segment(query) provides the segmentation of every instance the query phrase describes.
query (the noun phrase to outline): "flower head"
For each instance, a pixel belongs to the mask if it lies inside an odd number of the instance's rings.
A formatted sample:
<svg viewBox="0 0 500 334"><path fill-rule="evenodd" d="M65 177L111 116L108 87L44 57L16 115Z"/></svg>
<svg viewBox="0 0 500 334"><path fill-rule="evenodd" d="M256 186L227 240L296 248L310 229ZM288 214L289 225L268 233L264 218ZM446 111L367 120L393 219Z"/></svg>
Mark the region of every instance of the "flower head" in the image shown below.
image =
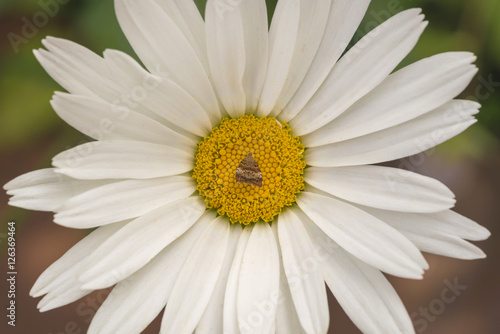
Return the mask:
<svg viewBox="0 0 500 334"><path fill-rule="evenodd" d="M97 289L115 286L93 319L88 333L139 333L164 309L161 333L326 333L330 324L325 283L357 326L365 333L414 333L413 326L403 304L382 273L409 278L421 278L428 266L420 251L467 259L485 257L481 250L464 240L483 240L490 232L451 210L455 202L453 194L443 183L405 170L373 165L422 152L458 134L474 123L479 104L454 98L467 86L477 71L472 53L456 52L433 56L391 73L417 42L426 25L418 9L403 11L378 26L342 56L367 8L368 0L280 0L269 28L265 0L208 0L204 21L192 0L115 0L117 15L123 30L147 70L121 51L105 50L103 58L74 43L51 37L44 40L45 48L34 52L41 65L70 93L55 93L51 103L58 115L69 124L95 140L56 155L50 168L24 174L5 185L12 206L55 212L54 222L71 228L97 228L40 275L31 292L34 297L45 295L38 306L42 312L70 303Z"/></svg>

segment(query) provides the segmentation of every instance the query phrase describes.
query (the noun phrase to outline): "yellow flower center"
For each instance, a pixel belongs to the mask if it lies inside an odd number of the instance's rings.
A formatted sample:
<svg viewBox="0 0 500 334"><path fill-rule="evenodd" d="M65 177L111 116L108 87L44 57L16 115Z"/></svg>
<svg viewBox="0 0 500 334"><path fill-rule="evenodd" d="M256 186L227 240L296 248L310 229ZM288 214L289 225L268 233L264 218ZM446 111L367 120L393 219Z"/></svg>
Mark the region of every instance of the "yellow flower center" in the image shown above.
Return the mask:
<svg viewBox="0 0 500 334"><path fill-rule="evenodd" d="M293 137L289 126L285 123L281 123L274 118L268 117L259 119L253 116L244 116L238 119L224 119L220 125L212 130L211 134L199 143L196 156L196 162L193 175L197 182L197 189L204 198L208 208L216 208L219 215L226 215L232 223L238 223L246 225L262 220L268 222L281 212L283 207L292 205L296 200L297 194L304 189L303 172L306 165L303 159L304 148L300 141L299 137Z"/></svg>

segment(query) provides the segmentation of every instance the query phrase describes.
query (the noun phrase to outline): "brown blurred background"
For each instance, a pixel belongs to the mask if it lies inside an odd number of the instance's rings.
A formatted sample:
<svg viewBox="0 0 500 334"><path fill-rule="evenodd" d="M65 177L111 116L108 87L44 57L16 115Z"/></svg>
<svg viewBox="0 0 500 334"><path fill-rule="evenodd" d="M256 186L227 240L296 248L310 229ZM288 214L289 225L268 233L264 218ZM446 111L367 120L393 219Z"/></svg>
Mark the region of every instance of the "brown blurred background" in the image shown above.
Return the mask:
<svg viewBox="0 0 500 334"><path fill-rule="evenodd" d="M479 101L483 106L478 123L461 135L440 146L436 150L404 162L393 162L393 166L412 166L419 172L442 181L454 191L457 197L457 211L487 227L492 233L491 239L477 244L489 255L486 260L464 261L425 254L431 268L421 282L388 277L399 293L413 319L418 333L437 334L500 334L500 237L500 140L500 1L494 0L373 0L366 17L353 41L357 40L378 23L406 8L421 7L430 22L418 45L401 66L440 52L451 51L472 51L477 55L480 72L462 97ZM49 102L54 90L61 90L37 63L31 51L42 46L40 40L48 35L71 39L99 53L109 47L133 53L117 24L111 0L0 0L0 140L0 185L25 172L50 166L51 156L85 141L85 137L62 122L51 109ZM7 206L7 196L0 190L0 298L1 304L0 333L17 334L74 334L85 333L92 316L108 291L100 291L67 306L45 313L39 313L36 308L37 301L28 296L30 288L42 271L85 235L85 231L67 229L54 224L51 214L23 210ZM8 222L12 220L17 224L17 282L16 291L17 315L15 328L6 326L7 288L6 280L7 264L5 235ZM331 301L331 333L359 333L332 296ZM444 303L440 294L454 281L463 286L452 303ZM143 333L158 333L159 318ZM26 22L37 23L34 31L26 31ZM276 0L267 0L271 14ZM47 3L58 4L49 8ZM197 3L203 8L203 1Z"/></svg>

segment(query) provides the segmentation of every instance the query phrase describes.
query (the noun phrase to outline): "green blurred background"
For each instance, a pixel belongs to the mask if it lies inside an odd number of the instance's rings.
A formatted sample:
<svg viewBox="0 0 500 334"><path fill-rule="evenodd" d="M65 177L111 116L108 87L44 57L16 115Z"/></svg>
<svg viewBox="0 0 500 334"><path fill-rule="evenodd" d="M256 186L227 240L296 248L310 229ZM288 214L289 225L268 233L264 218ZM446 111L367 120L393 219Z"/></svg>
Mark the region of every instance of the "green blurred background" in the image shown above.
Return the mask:
<svg viewBox="0 0 500 334"><path fill-rule="evenodd" d="M373 22L379 23L405 8L421 7L430 23L417 46L401 65L405 65L440 52L453 51L473 51L478 57L479 73L461 97L477 100L483 105L478 123L461 135L438 147L437 151L416 167L419 172L441 179L456 193L458 201L457 211L466 215L486 226L493 232L493 237L479 245L490 255L487 260L472 262L454 260L433 256L426 256L432 266L423 282L391 279L412 314L438 297L445 281L457 277L469 286L465 293L431 321L422 333L459 333L476 334L500 332L499 275L499 245L497 236L500 198L500 93L500 0L373 0L365 19L355 36L351 45L373 27ZM44 71L34 58L32 50L41 47L41 39L48 35L71 39L99 53L108 48L119 49L133 55L133 51L119 28L114 12L112 0L61 0L57 13L44 24L37 27L33 37L21 40L14 48L12 42L14 35L21 36L26 20L32 22L37 13L44 10L43 4L56 0L0 0L0 155L1 185L16 176L34 169L48 167L53 155L87 140L84 136L62 122L51 109L49 102L54 90L62 90ZM18 228L18 260L20 265L18 280L18 327L0 333L84 333L95 307L87 299L45 314L36 312L36 301L28 298L28 292L35 279L47 266L84 235L84 232L65 229L52 223L50 214L33 212L7 207L7 196L2 191L0 197L0 239L5 230L7 220L16 220ZM332 298L332 333L358 333ZM269 14L273 12L276 0L268 0ZM158 326L157 320L146 332L155 333ZM196 0L202 12L206 0ZM98 304L105 292L94 294ZM2 314L0 328L5 328ZM3 254L0 269L5 267ZM0 287L4 286L3 275ZM2 243L2 254L6 251Z"/></svg>

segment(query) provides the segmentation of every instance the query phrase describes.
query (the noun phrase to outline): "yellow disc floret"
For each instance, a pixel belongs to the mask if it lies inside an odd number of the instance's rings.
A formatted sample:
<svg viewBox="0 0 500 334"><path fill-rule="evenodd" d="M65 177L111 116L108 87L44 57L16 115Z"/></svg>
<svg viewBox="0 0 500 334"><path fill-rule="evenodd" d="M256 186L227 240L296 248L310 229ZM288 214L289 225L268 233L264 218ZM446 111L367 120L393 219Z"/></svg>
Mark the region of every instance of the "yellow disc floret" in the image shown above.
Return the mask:
<svg viewBox="0 0 500 334"><path fill-rule="evenodd" d="M268 117L259 119L253 116L244 116L238 119L224 119L219 127L214 128L211 134L202 140L198 146L193 176L198 183L197 188L199 192L205 199L208 208L216 208L219 215L226 215L232 223L239 223L247 225L262 220L266 222L272 221L274 217L280 213L283 207L292 205L296 200L297 194L304 189L303 172L306 165L303 159L304 148L299 138L291 135L290 127L285 123L281 123L274 118ZM261 176L262 181L257 182L253 181L243 182L245 175L245 162L250 160L253 162L252 177ZM239 178L237 183L237 172Z"/></svg>

